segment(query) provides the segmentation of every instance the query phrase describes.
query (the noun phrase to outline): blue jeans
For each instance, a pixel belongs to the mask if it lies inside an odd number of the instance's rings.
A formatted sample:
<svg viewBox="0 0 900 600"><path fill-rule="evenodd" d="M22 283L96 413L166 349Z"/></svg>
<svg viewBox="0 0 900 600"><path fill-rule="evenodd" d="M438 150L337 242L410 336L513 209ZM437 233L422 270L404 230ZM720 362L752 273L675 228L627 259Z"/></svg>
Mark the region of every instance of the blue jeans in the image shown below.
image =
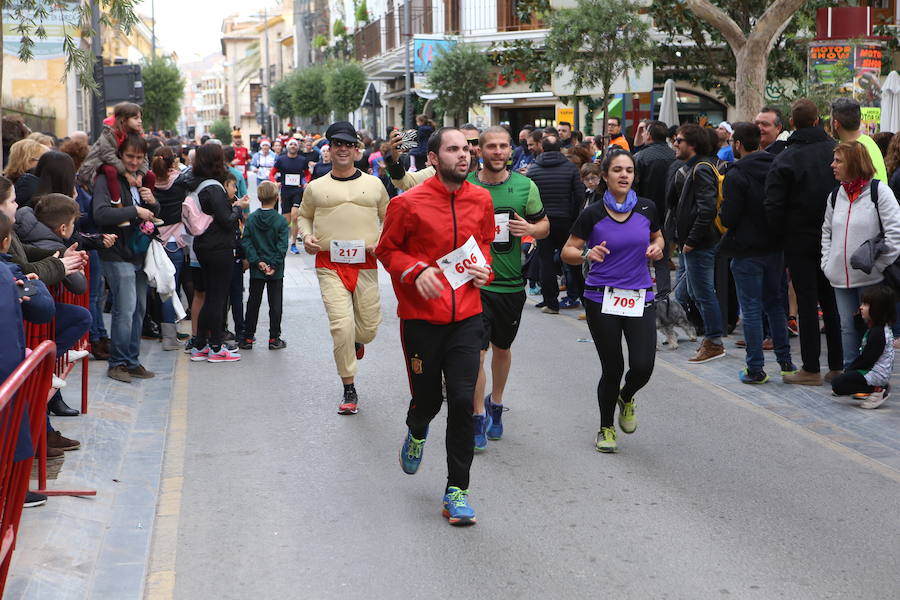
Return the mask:
<svg viewBox="0 0 900 600"><path fill-rule="evenodd" d="M91 341L109 337L103 319L103 293L104 285L102 264L97 251L89 251L90 287L90 296L89 305L92 321L90 332Z"/></svg>
<svg viewBox="0 0 900 600"><path fill-rule="evenodd" d="M60 356L73 347L76 342L89 330L92 323L92 316L88 310L80 306L62 303L56 303L55 338L56 346L56 357Z"/></svg>
<svg viewBox="0 0 900 600"><path fill-rule="evenodd" d="M181 271L184 265L184 250L178 246L175 242L167 242L164 246L167 256L175 268L175 290L177 295L180 282L180 277ZM167 323L175 323L176 316L172 300L171 298L162 304L162 322Z"/></svg>
<svg viewBox="0 0 900 600"><path fill-rule="evenodd" d="M861 319L858 323L857 318L861 296L870 287L862 287L858 288L834 288L835 297L840 320L844 370L858 356L865 327L861 325Z"/></svg>
<svg viewBox="0 0 900 600"><path fill-rule="evenodd" d="M784 291L782 285L784 269L782 252L776 252L768 255L744 258L734 258L731 262L731 270L733 274L741 312L741 317L746 345L746 361L748 372L753 373L762 371L765 363L762 346L763 340L763 313L767 317L771 331L776 357L780 364L791 363L791 357L786 315L784 309Z"/></svg>
<svg viewBox="0 0 900 600"><path fill-rule="evenodd" d="M705 338L714 343L721 343L721 338L723 331L722 317L715 289L715 267L716 251L714 247L707 249L695 249L688 253L682 254L682 258L685 263L686 278L690 286L689 292L697 305L704 323Z"/></svg>
<svg viewBox="0 0 900 600"><path fill-rule="evenodd" d="M103 261L103 270L113 296L111 326L111 345L109 363L110 367L122 365L132 369L140 365L139 360L142 326L146 308L147 288L147 278L141 266L129 262Z"/></svg>
<svg viewBox="0 0 900 600"><path fill-rule="evenodd" d="M682 253L679 258L676 271L676 276L674 294L676 299L683 307L687 307L689 301L692 297L690 290L690 285L686 275L686 262L684 259L684 254Z"/></svg>

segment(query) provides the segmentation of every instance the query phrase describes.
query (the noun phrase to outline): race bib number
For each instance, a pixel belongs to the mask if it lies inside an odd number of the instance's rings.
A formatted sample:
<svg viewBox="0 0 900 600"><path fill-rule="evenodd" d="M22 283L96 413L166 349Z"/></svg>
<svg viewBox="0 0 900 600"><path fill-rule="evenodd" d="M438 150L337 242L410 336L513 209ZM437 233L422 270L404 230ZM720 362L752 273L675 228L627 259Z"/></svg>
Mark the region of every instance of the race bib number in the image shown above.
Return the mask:
<svg viewBox="0 0 900 600"><path fill-rule="evenodd" d="M355 264L364 263L366 260L365 241L361 240L332 240L330 248L330 258L333 263L340 263Z"/></svg>
<svg viewBox="0 0 900 600"><path fill-rule="evenodd" d="M468 266L486 266L485 258L473 236L470 236L462 246L437 260L437 264L454 290L473 279L472 275L468 273Z"/></svg>
<svg viewBox="0 0 900 600"><path fill-rule="evenodd" d="M627 290L606 286L602 306L602 313L620 316L635 317L639 317L643 315L646 296L646 289L634 290Z"/></svg>
<svg viewBox="0 0 900 600"><path fill-rule="evenodd" d="M496 243L505 243L509 242L509 228L508 226L510 217L508 213L494 213L495 227L495 237L493 241Z"/></svg>
<svg viewBox="0 0 900 600"><path fill-rule="evenodd" d="M285 185L299 187L301 184L301 175L297 174L285 174Z"/></svg>

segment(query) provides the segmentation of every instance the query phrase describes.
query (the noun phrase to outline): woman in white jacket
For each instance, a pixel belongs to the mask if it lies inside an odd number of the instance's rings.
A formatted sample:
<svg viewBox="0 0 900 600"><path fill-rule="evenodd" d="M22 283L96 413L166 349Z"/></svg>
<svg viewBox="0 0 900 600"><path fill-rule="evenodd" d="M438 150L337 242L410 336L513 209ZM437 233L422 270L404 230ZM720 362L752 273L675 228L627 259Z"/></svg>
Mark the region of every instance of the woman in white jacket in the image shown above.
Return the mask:
<svg viewBox="0 0 900 600"><path fill-rule="evenodd" d="M845 368L854 360L860 344L862 331L856 327L855 318L859 312L860 296L868 288L881 284L883 270L900 256L900 207L891 189L885 182L873 181L875 170L866 148L857 142L843 142L835 148L832 166L836 179L841 182L836 194L831 194L827 200L823 225L821 265L824 273L834 288L841 325L843 360ZM887 250L878 257L870 274L850 266L850 258L862 243L880 234L879 217L884 233Z"/></svg>

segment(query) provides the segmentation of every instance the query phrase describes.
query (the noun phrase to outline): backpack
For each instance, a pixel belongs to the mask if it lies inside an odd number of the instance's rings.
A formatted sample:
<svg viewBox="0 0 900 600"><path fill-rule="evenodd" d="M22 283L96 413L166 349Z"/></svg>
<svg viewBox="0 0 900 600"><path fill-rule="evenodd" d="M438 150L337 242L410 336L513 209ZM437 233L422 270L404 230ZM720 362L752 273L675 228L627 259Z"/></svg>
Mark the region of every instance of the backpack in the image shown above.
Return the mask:
<svg viewBox="0 0 900 600"><path fill-rule="evenodd" d="M714 164L705 161L696 163L692 177L697 167L705 164L711 168L715 176L717 183L716 211L716 215L713 222L716 229L720 235L724 235L728 229L722 223L719 215L724 199L724 176Z"/></svg>
<svg viewBox="0 0 900 600"><path fill-rule="evenodd" d="M224 192L224 188L218 181L211 179L207 179L202 182L194 191L186 197L182 205L182 221L188 233L194 236L199 236L204 233L212 222L213 218L202 210L199 198L199 193L204 189L211 186L219 186Z"/></svg>

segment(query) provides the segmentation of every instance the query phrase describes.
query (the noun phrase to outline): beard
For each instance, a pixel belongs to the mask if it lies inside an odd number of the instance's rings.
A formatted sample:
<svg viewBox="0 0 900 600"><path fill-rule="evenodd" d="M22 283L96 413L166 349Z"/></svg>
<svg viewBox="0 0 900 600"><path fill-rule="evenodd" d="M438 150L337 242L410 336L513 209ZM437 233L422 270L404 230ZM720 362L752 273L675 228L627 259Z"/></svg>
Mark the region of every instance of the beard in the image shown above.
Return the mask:
<svg viewBox="0 0 900 600"><path fill-rule="evenodd" d="M500 168L494 168L493 162L489 160L485 160L483 164L483 169L494 173L498 173L506 170L506 160L501 164Z"/></svg>
<svg viewBox="0 0 900 600"><path fill-rule="evenodd" d="M438 165L438 171L443 181L454 184L461 184L466 180L468 173L459 173L456 169L455 165L447 165L442 163Z"/></svg>

